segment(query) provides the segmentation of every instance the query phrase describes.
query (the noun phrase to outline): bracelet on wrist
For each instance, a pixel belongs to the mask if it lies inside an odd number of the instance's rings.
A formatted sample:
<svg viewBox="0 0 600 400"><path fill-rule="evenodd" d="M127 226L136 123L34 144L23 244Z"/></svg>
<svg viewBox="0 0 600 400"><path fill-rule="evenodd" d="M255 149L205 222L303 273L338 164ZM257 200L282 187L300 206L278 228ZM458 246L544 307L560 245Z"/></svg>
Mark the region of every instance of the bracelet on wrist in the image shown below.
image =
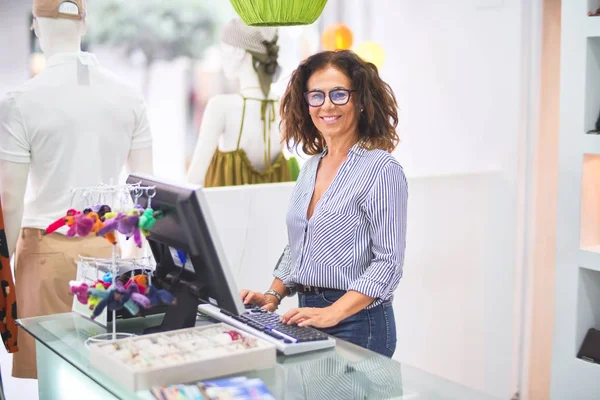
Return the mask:
<svg viewBox="0 0 600 400"><path fill-rule="evenodd" d="M280 304L283 298L278 292L272 289L269 289L263 294L268 295L274 296L277 299Z"/></svg>

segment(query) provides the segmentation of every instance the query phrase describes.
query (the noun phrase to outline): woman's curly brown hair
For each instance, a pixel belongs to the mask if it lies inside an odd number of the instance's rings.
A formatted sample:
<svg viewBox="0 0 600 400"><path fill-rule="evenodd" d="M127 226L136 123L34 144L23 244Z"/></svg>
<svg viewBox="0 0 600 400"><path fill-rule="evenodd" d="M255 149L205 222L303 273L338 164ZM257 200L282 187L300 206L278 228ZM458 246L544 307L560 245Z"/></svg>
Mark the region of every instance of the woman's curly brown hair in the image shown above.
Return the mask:
<svg viewBox="0 0 600 400"><path fill-rule="evenodd" d="M349 50L338 50L321 52L311 56L301 63L293 73L281 102L281 130L283 134L283 139L289 148L301 145L303 152L309 155L321 153L326 146L325 140L312 122L307 105L304 99L308 80L315 71L331 66L341 71L349 77L353 85L354 93L353 103L359 116L358 129L360 137L359 142L362 147L369 149L381 149L389 152L393 151L399 142L399 138L396 132L398 121L397 103L391 87L380 78L377 68L374 64L363 60L353 52ZM360 108L364 109L361 113Z"/></svg>

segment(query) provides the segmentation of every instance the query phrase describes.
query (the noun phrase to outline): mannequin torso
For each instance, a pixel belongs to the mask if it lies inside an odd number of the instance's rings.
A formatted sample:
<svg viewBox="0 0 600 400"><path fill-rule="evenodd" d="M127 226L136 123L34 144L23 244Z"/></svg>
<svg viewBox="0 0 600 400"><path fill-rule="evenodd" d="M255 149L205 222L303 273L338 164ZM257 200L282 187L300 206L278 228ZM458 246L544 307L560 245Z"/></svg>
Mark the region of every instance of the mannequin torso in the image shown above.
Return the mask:
<svg viewBox="0 0 600 400"><path fill-rule="evenodd" d="M14 253L21 225L24 205L23 200L25 196L28 175L30 167L29 163L18 163L0 159L0 194L3 209L7 242L10 256ZM85 32L85 24L81 22L61 19L37 18L34 27L39 38L41 48L47 58L55 54L63 52L79 52L81 45L81 37Z"/></svg>
<svg viewBox="0 0 600 400"><path fill-rule="evenodd" d="M25 227L43 229L42 222L61 217L65 211L65 197L70 197L68 185L80 182L87 186L106 182L89 182L99 175L110 180L126 161L130 170L148 173L152 173L152 153L151 142L144 138L145 144L132 147L133 127L126 142L127 148L114 150L115 143L104 146L99 134L87 129L100 112L110 113L111 95L101 100L93 99L79 87L93 84L90 80L106 79L110 83L114 78L107 74L96 75L93 55L80 52L81 37L85 32L85 22L58 18L36 18L34 28L40 40L40 45L48 61L47 69L9 94L0 104L0 120L7 123L1 132L0 157L0 192L4 214L9 254L14 253L23 220ZM73 154L81 156L93 146L102 153L102 157L90 158L88 162L96 164L91 170L104 171L98 173L75 171L83 165L63 165L74 159ZM143 104L143 100L129 94L129 100L119 101L119 107L129 104ZM38 197L55 190L57 197L40 202ZM122 97L131 91L123 86L112 95ZM68 80L60 82L66 76L73 76L72 81L82 80L79 86ZM72 171L58 177L51 174L65 170ZM81 109L72 108L72 102L82 103ZM65 127L75 130L70 138L66 133ZM78 75L85 69L78 65L87 66L91 71ZM145 120L145 108L140 116L139 121ZM43 115L37 112L40 108L48 111ZM43 182L54 181L45 188ZM19 137L8 143L8 137ZM50 146L55 144L60 147L55 149ZM28 200L24 201L27 190Z"/></svg>
<svg viewBox="0 0 600 400"><path fill-rule="evenodd" d="M240 93L218 95L210 99L205 110L194 155L188 173L188 181L198 184L204 184L206 174L216 150L225 153L233 152L238 149L243 151L254 168L259 171L265 171L265 152L267 152L268 164L275 162L281 155L283 147L279 130L279 102L276 97L270 96L271 101L266 106L265 117L266 121L262 121L261 107L265 107L261 101L266 99L260 88L256 73L253 68L251 56L242 49L225 46L223 65L224 64L226 75L238 76L240 85ZM265 137L265 123L267 137Z"/></svg>
<svg viewBox="0 0 600 400"><path fill-rule="evenodd" d="M265 140L263 136L263 121L261 121L261 101L263 97L258 88L241 89L239 94L229 94L216 96L213 101L220 106L221 119L224 122L218 143L218 149L222 152L228 152L236 150L239 137L239 148L245 152L253 165L259 170L263 170L265 166L264 154L265 148ZM267 130L270 134L271 150L270 155L271 163L280 154L282 149L279 131L279 124L280 120L278 110L279 102L276 98L273 102L271 110L266 111L267 120L271 114L273 121L267 121ZM241 118L236 118L232 116L240 116L244 114L243 128ZM218 113L210 115L219 118ZM244 111L244 98L246 98L245 107Z"/></svg>

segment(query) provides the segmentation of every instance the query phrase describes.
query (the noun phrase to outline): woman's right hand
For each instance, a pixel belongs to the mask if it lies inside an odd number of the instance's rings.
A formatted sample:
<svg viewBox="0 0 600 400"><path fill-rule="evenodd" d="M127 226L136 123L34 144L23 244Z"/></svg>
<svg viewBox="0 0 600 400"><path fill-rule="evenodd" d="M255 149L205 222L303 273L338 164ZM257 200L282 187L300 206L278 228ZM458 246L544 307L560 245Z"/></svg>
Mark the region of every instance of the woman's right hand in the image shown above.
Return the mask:
<svg viewBox="0 0 600 400"><path fill-rule="evenodd" d="M257 306L268 311L273 312L278 308L279 302L275 296L267 295L259 292L255 292L247 290L242 290L240 293L242 300L245 305L251 304L252 305Z"/></svg>

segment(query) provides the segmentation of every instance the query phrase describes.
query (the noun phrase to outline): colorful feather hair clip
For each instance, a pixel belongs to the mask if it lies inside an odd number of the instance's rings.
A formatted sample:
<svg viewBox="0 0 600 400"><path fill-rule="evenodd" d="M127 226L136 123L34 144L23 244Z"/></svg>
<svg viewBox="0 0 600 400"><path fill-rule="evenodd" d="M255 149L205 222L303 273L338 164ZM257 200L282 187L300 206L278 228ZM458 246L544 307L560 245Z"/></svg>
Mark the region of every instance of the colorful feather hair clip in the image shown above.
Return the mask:
<svg viewBox="0 0 600 400"><path fill-rule="evenodd" d="M88 302L87 304L90 310L94 310L96 306L100 303L102 297L94 294L94 293L98 293L90 291L93 289L97 291L107 291L111 284L107 285L106 285L102 282L98 281L88 289L88 296L89 294Z"/></svg>
<svg viewBox="0 0 600 400"><path fill-rule="evenodd" d="M138 225L140 216L140 211L134 208L134 209L126 213L107 213L105 223L102 229L101 228L96 235L103 236L111 232L116 231L126 236L127 239L133 236L136 245L141 248L142 246L141 233Z"/></svg>
<svg viewBox="0 0 600 400"><path fill-rule="evenodd" d="M70 209L66 212L65 216L60 218L49 225L45 230L44 234L50 234L65 226L67 226L71 229L75 223L75 217L81 213L74 209Z"/></svg>
<svg viewBox="0 0 600 400"><path fill-rule="evenodd" d="M106 291L94 289L89 289L89 295L101 298L100 302L94 307L91 318L94 319L101 314L106 307L109 311L118 310L125 308L132 316L136 316L140 315L140 306L143 308L148 308L151 306L150 301L148 298L140 293L137 284L133 283L126 289L122 283L118 280L115 282L116 286Z"/></svg>
<svg viewBox="0 0 600 400"><path fill-rule="evenodd" d="M86 283L82 282L74 281L69 281L70 290L70 294L74 295L81 304L88 305L89 296L88 291L89 287Z"/></svg>
<svg viewBox="0 0 600 400"><path fill-rule="evenodd" d="M162 211L155 211L151 208L146 208L141 215L139 219L139 227L143 235L147 237L150 233L149 232L155 225L157 221L163 217Z"/></svg>
<svg viewBox="0 0 600 400"><path fill-rule="evenodd" d="M103 205L95 208L84 210L84 214L94 222L89 233L98 233L105 225L104 221L107 214L111 213L111 209L108 205ZM101 235L109 241L113 245L117 244L117 240L114 232L109 232L104 235Z"/></svg>
<svg viewBox="0 0 600 400"><path fill-rule="evenodd" d="M67 236L72 237L77 236L81 237L85 237L89 235L94 229L94 228L98 229L98 224L101 223L96 213L92 212L86 213L80 213L76 215L74 219L74 223L71 227L67 233Z"/></svg>

